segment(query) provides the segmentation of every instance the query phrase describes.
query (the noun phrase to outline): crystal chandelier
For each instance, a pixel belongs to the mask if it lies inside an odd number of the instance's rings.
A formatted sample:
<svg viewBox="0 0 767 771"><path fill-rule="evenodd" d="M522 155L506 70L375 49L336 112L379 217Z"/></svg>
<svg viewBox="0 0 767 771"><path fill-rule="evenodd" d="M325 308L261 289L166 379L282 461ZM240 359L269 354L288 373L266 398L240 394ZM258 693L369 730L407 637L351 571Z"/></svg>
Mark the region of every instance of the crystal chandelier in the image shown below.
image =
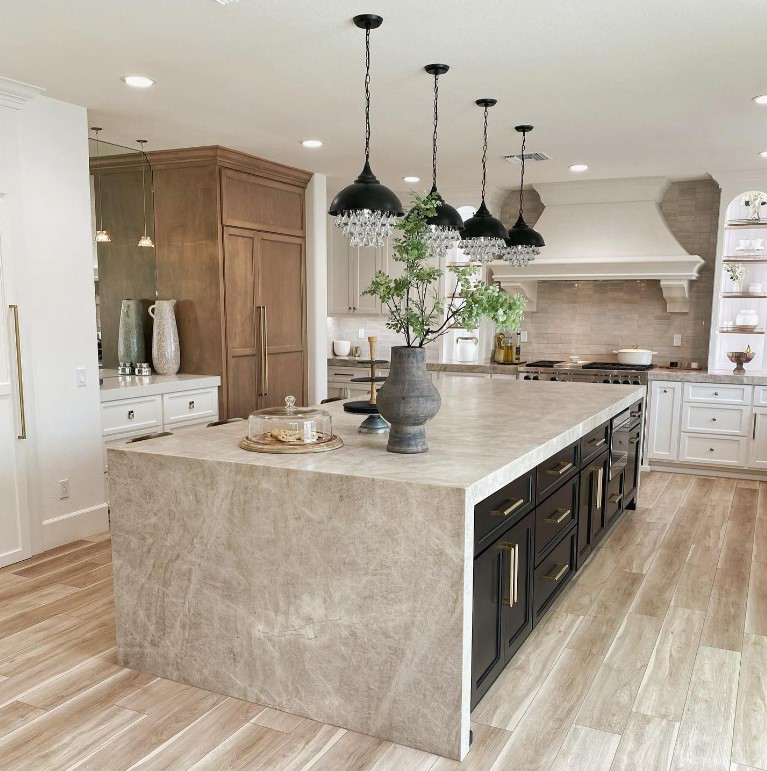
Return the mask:
<svg viewBox="0 0 767 771"><path fill-rule="evenodd" d="M463 219L456 209L445 202L439 194L437 188L437 153L438 119L439 77L450 69L448 65L442 64L431 64L424 67L426 72L434 76L433 136L432 141L432 178L433 184L429 195L437 195L437 212L425 220L428 227L425 237L427 243L429 256L436 259L446 256L448 250L459 242L464 226Z"/></svg>
<svg viewBox="0 0 767 771"><path fill-rule="evenodd" d="M147 233L146 199L145 176L145 157L144 146L147 140L143 139L138 139L137 142L140 146L142 169L142 186L143 208L144 231L143 236L139 239L138 244L139 247L153 248L154 244L151 237Z"/></svg>
<svg viewBox="0 0 767 771"><path fill-rule="evenodd" d="M100 243L104 243L111 242L111 238L106 230L103 229L102 185L101 180L100 149L99 132L102 130L101 127L90 127L95 136L97 159L96 178L99 224L95 236L95 242Z"/></svg>
<svg viewBox="0 0 767 771"><path fill-rule="evenodd" d="M354 24L366 32L366 71L364 83L365 91L365 163L362 171L354 183L347 186L338 193L330 205L329 214L335 217L335 224L350 241L352 246L363 246L382 247L395 228L396 218L403 215L402 205L394 192L380 183L373 173L370 167L370 31L379 27L382 23L382 17L372 14L364 14L353 17Z"/></svg>
<svg viewBox="0 0 767 771"><path fill-rule="evenodd" d="M484 109L483 149L482 158L482 197L480 206L474 216L465 221L462 236L461 248L470 260L485 263L489 262L497 258L505 248L505 242L508 236L508 232L502 222L491 215L485 204L487 153L488 110L498 102L494 99L478 99L475 103Z"/></svg>
<svg viewBox="0 0 767 771"><path fill-rule="evenodd" d="M533 125L520 125L515 127L516 131L522 134L521 171L519 210L518 219L509 232L505 247L501 254L501 258L515 267L527 267L539 253L541 247L546 246L542 236L525 222L523 215L523 206L526 134L533 130Z"/></svg>

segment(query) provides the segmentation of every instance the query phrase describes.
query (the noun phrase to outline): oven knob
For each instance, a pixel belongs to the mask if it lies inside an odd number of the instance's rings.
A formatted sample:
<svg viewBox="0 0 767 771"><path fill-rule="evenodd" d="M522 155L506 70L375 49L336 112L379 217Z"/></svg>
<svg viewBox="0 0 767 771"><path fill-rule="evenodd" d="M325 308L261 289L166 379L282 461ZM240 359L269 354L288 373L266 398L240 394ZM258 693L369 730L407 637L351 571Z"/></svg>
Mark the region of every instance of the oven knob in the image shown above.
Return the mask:
<svg viewBox="0 0 767 771"><path fill-rule="evenodd" d="M530 375L524 375L523 379L529 381L531 379Z"/></svg>
<svg viewBox="0 0 767 771"><path fill-rule="evenodd" d="M620 378L614 378L612 381L613 384L621 384L621 382Z"/></svg>
<svg viewBox="0 0 767 771"><path fill-rule="evenodd" d="M631 384L629 379L624 379L622 382L622 384Z"/></svg>
<svg viewBox="0 0 767 771"><path fill-rule="evenodd" d="M557 376L553 375L550 377L550 381L556 381L558 380Z"/></svg>
<svg viewBox="0 0 767 771"><path fill-rule="evenodd" d="M540 379L538 375L535 375L531 378L536 381Z"/></svg>
<svg viewBox="0 0 767 771"><path fill-rule="evenodd" d="M608 378L606 378L602 380L603 383L610 384L611 382L612 381Z"/></svg>
<svg viewBox="0 0 767 771"><path fill-rule="evenodd" d="M641 385L641 382L638 378L634 380L632 382L633 385Z"/></svg>

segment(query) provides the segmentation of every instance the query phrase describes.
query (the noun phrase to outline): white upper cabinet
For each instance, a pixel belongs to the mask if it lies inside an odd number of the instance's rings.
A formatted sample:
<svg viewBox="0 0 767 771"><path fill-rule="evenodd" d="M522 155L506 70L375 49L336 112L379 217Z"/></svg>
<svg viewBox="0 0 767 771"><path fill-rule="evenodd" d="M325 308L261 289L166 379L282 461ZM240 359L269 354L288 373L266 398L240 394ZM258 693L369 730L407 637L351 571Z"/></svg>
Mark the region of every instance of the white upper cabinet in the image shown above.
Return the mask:
<svg viewBox="0 0 767 771"><path fill-rule="evenodd" d="M329 316L350 315L374 316L381 314L381 304L376 297L363 294L370 284L377 271L387 269L387 247L376 248L370 247L353 247L339 229L331 225L330 232L328 262L328 312Z"/></svg>

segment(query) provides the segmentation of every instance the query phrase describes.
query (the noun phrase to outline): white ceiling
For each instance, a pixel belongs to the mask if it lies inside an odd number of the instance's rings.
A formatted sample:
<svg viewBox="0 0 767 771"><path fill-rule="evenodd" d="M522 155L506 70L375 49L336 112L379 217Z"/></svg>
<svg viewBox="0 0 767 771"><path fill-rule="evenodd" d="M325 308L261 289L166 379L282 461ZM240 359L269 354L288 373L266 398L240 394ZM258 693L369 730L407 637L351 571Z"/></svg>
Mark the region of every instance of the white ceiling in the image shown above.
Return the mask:
<svg viewBox="0 0 767 771"><path fill-rule="evenodd" d="M105 127L101 138L125 144L147 137L148 149L221 144L351 182L362 164L364 34L349 21L356 12L379 12L385 24L372 34L372 167L383 183L402 190L401 176L416 173L429 186L432 82L421 67L436 60L452 66L441 82L440 188L477 188L482 115L472 101L485 95L499 99L490 120L489 186L513 187L519 170L501 158L520 149L515 123L536 124L527 148L548 153L554 160L528 167L530 182L649 175L696 177L712 170L767 168L756 152L767 149L767 107L753 104L750 97L767 91L765 0L409 0L294 0L286 1L247 0L223 7L212 0L20 0L4 3L0 25L0 75L44 86L50 96L89 107L91 122ZM125 74L145 74L158 81L150 90L129 89L118 79ZM325 147L308 151L298 143L304 138L321 138ZM590 171L577 176L567 170L571 163L588 163Z"/></svg>

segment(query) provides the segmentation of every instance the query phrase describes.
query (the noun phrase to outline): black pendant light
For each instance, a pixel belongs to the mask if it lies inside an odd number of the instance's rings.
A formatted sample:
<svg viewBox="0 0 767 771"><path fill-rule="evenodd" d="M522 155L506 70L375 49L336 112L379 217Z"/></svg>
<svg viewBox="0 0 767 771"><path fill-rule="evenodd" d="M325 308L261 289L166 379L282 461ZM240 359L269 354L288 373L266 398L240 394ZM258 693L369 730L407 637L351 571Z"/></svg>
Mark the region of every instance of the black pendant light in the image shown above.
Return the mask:
<svg viewBox="0 0 767 771"><path fill-rule="evenodd" d="M369 161L370 148L370 31L379 27L382 23L382 17L372 14L363 14L353 17L354 24L359 28L365 30L366 39L365 110L365 163L362 171L354 183L347 186L338 193L330 205L329 214L336 217L335 223L350 240L352 246L383 246L388 237L394 229L396 218L404 214L402 205L395 193L380 183L371 170Z"/></svg>
<svg viewBox="0 0 767 771"><path fill-rule="evenodd" d="M508 236L508 232L502 222L491 215L485 204L486 170L487 162L487 144L488 110L498 102L494 99L478 99L475 103L484 109L484 123L482 165L482 197L480 206L474 216L464 222L461 248L472 260L484 263L489 262L499 256L505 247L505 241Z"/></svg>
<svg viewBox="0 0 767 771"><path fill-rule="evenodd" d="M533 130L533 125L517 125L514 130L522 134L521 171L519 210L519 216L513 227L509 230L508 237L506 241L507 247L502 253L502 259L517 267L526 267L539 253L541 247L546 246L543 237L526 223L523 216L523 206L526 134Z"/></svg>
<svg viewBox="0 0 767 771"><path fill-rule="evenodd" d="M424 67L425 71L434 77L434 87L432 167L432 186L430 195L436 194L438 201L436 214L426 219L426 223L429 227L426 237L430 256L438 259L446 255L447 251L458 243L464 227L463 219L456 209L445 202L439 194L437 188L437 155L438 119L439 77L449 71L449 66L445 64L431 64Z"/></svg>

